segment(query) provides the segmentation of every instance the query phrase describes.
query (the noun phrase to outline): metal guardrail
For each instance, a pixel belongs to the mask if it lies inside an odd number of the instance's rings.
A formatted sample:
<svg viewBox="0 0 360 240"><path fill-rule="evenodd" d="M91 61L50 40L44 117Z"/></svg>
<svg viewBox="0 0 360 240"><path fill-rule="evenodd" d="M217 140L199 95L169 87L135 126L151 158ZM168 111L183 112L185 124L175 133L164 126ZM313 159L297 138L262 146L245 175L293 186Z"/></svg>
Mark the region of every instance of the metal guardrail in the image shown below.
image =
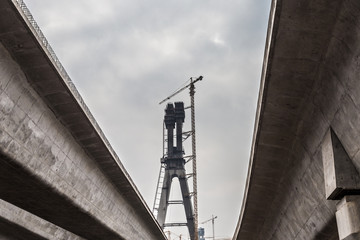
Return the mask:
<svg viewBox="0 0 360 240"><path fill-rule="evenodd" d="M45 37L40 28L33 17L23 0L15 0L15 2L20 8L35 31L37 35L37 36L41 42L42 46L47 50L49 55L52 59L51 59L56 65L56 66L61 74L67 82L73 84L70 78L62 65L56 55L52 48Z"/></svg>
<svg viewBox="0 0 360 240"><path fill-rule="evenodd" d="M120 160L103 132L92 114L78 91L75 86L73 82L53 50L48 41L42 32L39 26L30 12L23 0L12 0L19 8L30 24L33 32L52 62L55 66L58 72L63 79L68 88L84 112L106 146L111 153L114 158L119 166L127 177L130 183L136 191L144 203L145 202L132 180L130 176L122 164Z"/></svg>
<svg viewBox="0 0 360 240"><path fill-rule="evenodd" d="M63 66L38 25L23 0L11 0L18 8L22 13L28 22L31 30L42 46L49 58L53 63L56 69L64 81L70 91L73 95L75 99L78 103L93 126L95 130L104 143L106 147L111 154L114 159L134 190L136 195L138 196L140 200L143 204L146 210L150 215L154 222L157 222L148 206L128 173L117 155L103 132L79 93L70 77Z"/></svg>
<svg viewBox="0 0 360 240"><path fill-rule="evenodd" d="M34 32L40 43L43 47L50 59L55 65L56 68L60 75L64 80L69 89L93 125L109 149L118 161L118 163L122 166L123 170L125 170L119 160L117 156L111 146L109 142L100 128L98 124L88 108L80 94L76 88L73 82L53 50L48 41L42 32L40 28L32 15L23 0L12 0L21 10L31 25L32 29ZM125 171L128 176L127 172Z"/></svg>

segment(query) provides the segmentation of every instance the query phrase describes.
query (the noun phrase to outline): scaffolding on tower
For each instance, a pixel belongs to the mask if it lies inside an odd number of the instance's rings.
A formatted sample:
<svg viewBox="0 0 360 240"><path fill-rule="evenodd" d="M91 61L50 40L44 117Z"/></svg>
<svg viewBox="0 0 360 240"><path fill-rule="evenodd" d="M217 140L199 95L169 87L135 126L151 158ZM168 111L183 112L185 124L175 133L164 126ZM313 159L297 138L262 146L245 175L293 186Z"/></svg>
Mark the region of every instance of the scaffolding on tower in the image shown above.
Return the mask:
<svg viewBox="0 0 360 240"><path fill-rule="evenodd" d="M203 79L202 75L196 79L190 78L190 83L176 91L158 104L161 104L169 100L174 96L186 89L189 88L190 92L190 99L191 103L190 107L191 111L191 131L187 132L181 132L177 131L176 135L180 134L182 140L184 134L184 140L191 136L192 144L192 153L189 157L187 155L188 161L192 161L192 173L188 174L193 178L193 191L190 195L192 196L193 200L193 222L191 228L189 225L189 221L187 225L189 229L191 238L193 240L198 240L198 211L197 188L197 176L196 153L196 142L195 119L195 83ZM165 114L163 137L163 156L161 160L161 163L158 180L155 197L153 208L153 212L155 216L159 222L159 208L161 204L161 199L163 194L164 188L167 184L164 180L166 177L166 171L168 155L169 148L166 146L171 146L165 142L169 140L169 136L166 136L167 132L165 128L167 129L166 122L166 116ZM167 205L171 202L169 200L166 204L165 211L160 218L160 222L164 227L169 226L164 223L165 220L163 215L166 214ZM178 223L180 224L172 224L172 226L187 226L184 224ZM185 206L185 211L189 208ZM186 157L180 156L184 159ZM177 200L175 204L178 204Z"/></svg>

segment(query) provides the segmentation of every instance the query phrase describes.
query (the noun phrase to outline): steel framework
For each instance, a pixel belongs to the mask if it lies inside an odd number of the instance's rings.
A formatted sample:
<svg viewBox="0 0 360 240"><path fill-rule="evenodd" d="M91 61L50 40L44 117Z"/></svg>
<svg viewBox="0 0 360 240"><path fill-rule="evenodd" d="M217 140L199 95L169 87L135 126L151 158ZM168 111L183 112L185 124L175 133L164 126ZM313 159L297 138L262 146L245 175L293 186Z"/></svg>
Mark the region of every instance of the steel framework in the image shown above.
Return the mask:
<svg viewBox="0 0 360 240"><path fill-rule="evenodd" d="M183 140L185 140L191 136L192 142L192 154L188 156L183 156L183 151L181 156L183 165L192 160L192 168L193 172L190 174L186 174L184 166L176 170L182 175L169 175L169 161L169 154L173 154L171 142L174 136L168 122L169 116L167 112L169 105L165 111L164 129L163 136L167 135L163 140L163 156L160 169L156 193L154 202L153 211L159 222L164 227L168 225L164 223L166 214L167 206L171 204L165 196L166 202L163 198L163 192L170 193L171 179L175 176L179 177L183 197L189 204L184 203L186 215L188 220L187 224L189 229L190 235L192 240L198 240L198 212L197 189L197 174L196 151L195 116L195 102L194 98L195 94L195 83L202 80L204 76L200 76L196 79L190 78L190 83L176 91L159 103L160 105L185 89L189 88L190 94L191 106L186 108L191 108L191 131L185 132L181 131L176 119L177 133L176 131L177 145L179 147ZM189 193L188 189L187 178L189 177L193 177L193 192ZM190 199L193 195L193 212ZM184 196L183 185L185 190L187 188L187 192ZM192 218L188 214L191 209L192 214ZM164 191L164 186L168 187ZM175 104L175 110L176 108L176 102ZM168 144L165 144L166 140ZM183 102L182 107L183 109ZM182 122L181 127L182 129Z"/></svg>
<svg viewBox="0 0 360 240"><path fill-rule="evenodd" d="M166 130L166 138L166 153L161 160L161 167L158 184L156 196L154 203L154 210L156 210L156 217L161 227L178 226L187 226L189 230L190 238L194 240L196 235L193 209L191 201L191 195L189 189L185 167L185 163L183 147L183 131L182 131L185 114L184 106L183 102L175 102L175 106L171 103L167 104L165 111L164 123ZM183 204L184 206L187 223L165 223L167 209L170 204ZM179 180L182 197L182 201L169 201L169 196L172 180L176 176ZM174 140L177 142L175 146ZM174 136L174 129L176 133Z"/></svg>

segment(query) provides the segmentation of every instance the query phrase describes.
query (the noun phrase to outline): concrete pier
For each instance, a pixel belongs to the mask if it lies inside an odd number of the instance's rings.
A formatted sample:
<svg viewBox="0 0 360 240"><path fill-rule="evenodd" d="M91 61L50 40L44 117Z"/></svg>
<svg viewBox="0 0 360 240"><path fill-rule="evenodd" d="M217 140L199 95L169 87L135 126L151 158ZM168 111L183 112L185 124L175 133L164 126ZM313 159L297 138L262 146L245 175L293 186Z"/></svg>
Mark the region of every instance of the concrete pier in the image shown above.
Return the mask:
<svg viewBox="0 0 360 240"><path fill-rule="evenodd" d="M345 196L337 205L336 218L337 222L337 226L340 240L355 240L360 239L360 196Z"/></svg>

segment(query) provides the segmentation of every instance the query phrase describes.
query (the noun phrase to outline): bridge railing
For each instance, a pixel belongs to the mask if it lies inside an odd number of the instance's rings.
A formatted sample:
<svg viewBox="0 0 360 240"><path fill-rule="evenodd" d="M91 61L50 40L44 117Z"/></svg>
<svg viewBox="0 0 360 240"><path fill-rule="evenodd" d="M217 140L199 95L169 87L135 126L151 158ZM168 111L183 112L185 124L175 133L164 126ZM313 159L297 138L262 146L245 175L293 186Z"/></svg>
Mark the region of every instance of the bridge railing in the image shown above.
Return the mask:
<svg viewBox="0 0 360 240"><path fill-rule="evenodd" d="M57 70L71 92L98 133L101 138L104 142L111 153L116 160L122 170L129 180L131 179L130 176L123 166L118 157L105 136L100 127L87 106L84 101L67 72L56 55L54 51L35 20L30 11L23 0L12 0L15 5L19 8L30 24L34 34L38 39L43 48L47 53L50 59L54 64ZM132 181L130 181L134 188L136 188Z"/></svg>

